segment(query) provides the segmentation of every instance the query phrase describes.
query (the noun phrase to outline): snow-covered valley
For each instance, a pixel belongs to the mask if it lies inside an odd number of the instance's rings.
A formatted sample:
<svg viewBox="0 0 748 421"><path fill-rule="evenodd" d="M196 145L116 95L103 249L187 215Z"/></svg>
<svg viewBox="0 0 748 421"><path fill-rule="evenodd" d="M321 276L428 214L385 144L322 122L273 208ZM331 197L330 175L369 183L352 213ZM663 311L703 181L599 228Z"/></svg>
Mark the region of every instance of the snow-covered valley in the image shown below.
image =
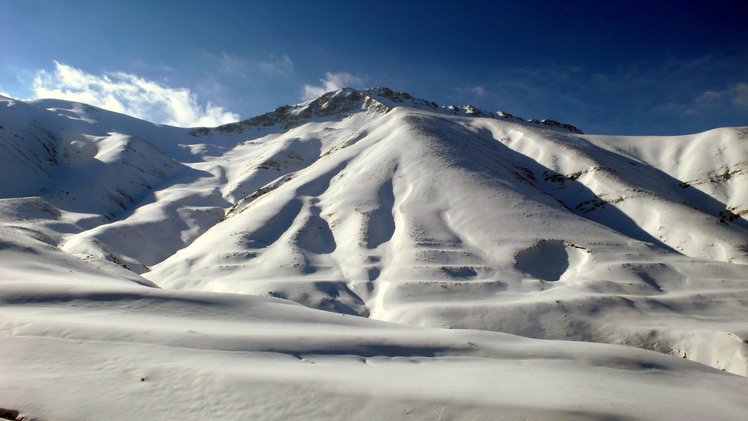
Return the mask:
<svg viewBox="0 0 748 421"><path fill-rule="evenodd" d="M736 420L748 417L748 161L748 127L722 128L683 137L636 137L586 135L573 126L548 120L524 120L506 113L435 104L381 87L363 90L345 89L247 120L213 128L185 129L158 125L83 104L59 100L21 101L0 97L0 406L16 417L39 420L160 419L451 419Z"/></svg>

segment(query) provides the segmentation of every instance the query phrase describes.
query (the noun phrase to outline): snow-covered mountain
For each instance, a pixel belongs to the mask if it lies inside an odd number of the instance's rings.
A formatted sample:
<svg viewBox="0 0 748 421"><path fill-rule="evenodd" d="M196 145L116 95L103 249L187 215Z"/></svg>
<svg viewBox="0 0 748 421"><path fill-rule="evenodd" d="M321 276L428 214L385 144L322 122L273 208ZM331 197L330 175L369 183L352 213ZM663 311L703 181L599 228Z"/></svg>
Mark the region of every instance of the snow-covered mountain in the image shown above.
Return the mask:
<svg viewBox="0 0 748 421"><path fill-rule="evenodd" d="M739 419L748 409L748 255L748 128L723 128L677 138L586 135L573 126L549 120L524 120L506 113L439 105L382 87L362 90L345 89L236 123L212 128L184 129L154 124L83 104L57 100L21 101L0 97L0 271L1 334L0 379L0 407L43 419L135 419L146 414L201 414L221 418L378 419L495 418L496 414L541 419L680 419L697 413L712 419ZM93 387L108 395L89 399L78 395Z"/></svg>

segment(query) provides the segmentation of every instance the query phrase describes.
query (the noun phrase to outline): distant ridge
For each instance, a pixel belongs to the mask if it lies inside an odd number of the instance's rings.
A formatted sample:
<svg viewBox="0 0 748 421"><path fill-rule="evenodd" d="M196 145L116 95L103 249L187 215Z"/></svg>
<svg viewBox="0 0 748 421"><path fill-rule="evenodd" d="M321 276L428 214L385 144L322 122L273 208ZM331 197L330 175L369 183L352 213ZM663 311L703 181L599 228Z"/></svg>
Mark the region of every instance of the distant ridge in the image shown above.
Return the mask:
<svg viewBox="0 0 748 421"><path fill-rule="evenodd" d="M214 131L221 133L241 132L254 129L258 130L276 126L286 130L296 127L310 121L333 118L337 119L346 117L356 112L365 112L386 113L398 106L402 106L454 115L503 119L515 122L574 133L582 134L581 130L571 125L551 120L525 120L502 111L492 112L483 111L471 105L458 106L452 105L439 107L435 102L415 98L406 93L396 92L384 86L365 89L346 88L324 94L317 98L300 104L282 106L271 112L237 122L219 126L215 128L198 128L191 131L194 136L206 135Z"/></svg>

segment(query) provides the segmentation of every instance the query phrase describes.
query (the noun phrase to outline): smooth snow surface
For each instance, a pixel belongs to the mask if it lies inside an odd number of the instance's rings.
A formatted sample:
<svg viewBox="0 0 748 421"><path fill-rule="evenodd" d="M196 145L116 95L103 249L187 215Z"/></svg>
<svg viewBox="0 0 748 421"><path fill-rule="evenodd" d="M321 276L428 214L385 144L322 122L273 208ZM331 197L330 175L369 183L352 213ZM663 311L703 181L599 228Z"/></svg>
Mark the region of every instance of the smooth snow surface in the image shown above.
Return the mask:
<svg viewBox="0 0 748 421"><path fill-rule="evenodd" d="M572 126L461 107L443 107L380 87L366 90L345 89L247 120L215 128L182 129L157 125L82 104L58 100L22 101L0 98L0 407L36 420L247 419L488 419L664 419L745 419L748 412L748 128L726 128L679 137L624 137L584 135Z"/></svg>

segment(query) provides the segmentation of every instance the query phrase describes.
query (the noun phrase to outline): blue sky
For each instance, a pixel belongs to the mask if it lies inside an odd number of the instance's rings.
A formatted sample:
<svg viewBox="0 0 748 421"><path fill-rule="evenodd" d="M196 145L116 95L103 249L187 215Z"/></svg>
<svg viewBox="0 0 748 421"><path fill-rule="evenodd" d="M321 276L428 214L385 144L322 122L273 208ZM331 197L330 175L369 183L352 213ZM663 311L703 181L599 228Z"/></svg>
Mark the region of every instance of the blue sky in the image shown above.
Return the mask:
<svg viewBox="0 0 748 421"><path fill-rule="evenodd" d="M22 99L50 96L71 98L175 125L210 125L253 116L341 86L360 87L385 86L445 105L469 103L486 110L502 110L527 118L549 118L573 124L588 133L619 134L686 134L723 126L748 125L748 4L744 1L630 1L623 2L553 1L386 1L368 2L344 1L82 1L0 0L0 92Z"/></svg>

